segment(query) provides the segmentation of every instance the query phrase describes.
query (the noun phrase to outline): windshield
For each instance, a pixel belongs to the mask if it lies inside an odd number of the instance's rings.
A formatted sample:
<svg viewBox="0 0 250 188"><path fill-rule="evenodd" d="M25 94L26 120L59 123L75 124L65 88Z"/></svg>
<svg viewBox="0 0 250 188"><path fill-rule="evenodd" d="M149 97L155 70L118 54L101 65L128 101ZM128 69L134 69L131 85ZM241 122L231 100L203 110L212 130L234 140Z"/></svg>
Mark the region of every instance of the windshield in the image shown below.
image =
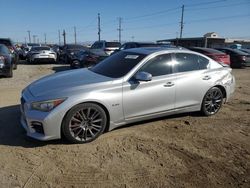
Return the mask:
<svg viewBox="0 0 250 188"><path fill-rule="evenodd" d="M90 69L92 71L98 74L113 78L119 78L124 76L143 59L147 55L137 53L129 52L123 52L121 51L109 57Z"/></svg>
<svg viewBox="0 0 250 188"><path fill-rule="evenodd" d="M106 42L106 47L120 47L120 43L118 42Z"/></svg>

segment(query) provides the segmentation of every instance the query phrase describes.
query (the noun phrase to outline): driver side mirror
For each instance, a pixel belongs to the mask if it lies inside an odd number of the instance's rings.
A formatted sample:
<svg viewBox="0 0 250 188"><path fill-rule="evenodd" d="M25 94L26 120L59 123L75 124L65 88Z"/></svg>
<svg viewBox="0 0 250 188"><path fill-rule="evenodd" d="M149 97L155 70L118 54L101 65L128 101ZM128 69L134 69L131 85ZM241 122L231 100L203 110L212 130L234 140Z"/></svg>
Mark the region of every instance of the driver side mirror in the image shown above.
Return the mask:
<svg viewBox="0 0 250 188"><path fill-rule="evenodd" d="M152 75L150 73L144 72L139 72L135 74L135 79L138 81L143 81L147 82L152 80Z"/></svg>

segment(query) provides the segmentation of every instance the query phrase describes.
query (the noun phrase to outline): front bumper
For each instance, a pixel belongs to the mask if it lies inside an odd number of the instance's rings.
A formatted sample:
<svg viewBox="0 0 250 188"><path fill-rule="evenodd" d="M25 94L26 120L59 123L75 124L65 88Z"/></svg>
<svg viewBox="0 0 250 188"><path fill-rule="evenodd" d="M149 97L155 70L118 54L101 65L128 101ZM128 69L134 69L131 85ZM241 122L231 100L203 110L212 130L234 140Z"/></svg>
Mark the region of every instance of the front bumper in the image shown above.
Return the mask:
<svg viewBox="0 0 250 188"><path fill-rule="evenodd" d="M26 131L28 136L38 140L44 141L48 140L59 139L61 138L61 124L63 117L63 115L53 110L50 112L42 112L34 110L29 109L29 102L27 102L30 96L33 97L30 93L26 91L22 96L21 101L21 121L20 119L21 124ZM34 124L38 124L43 127L38 128L34 126Z"/></svg>

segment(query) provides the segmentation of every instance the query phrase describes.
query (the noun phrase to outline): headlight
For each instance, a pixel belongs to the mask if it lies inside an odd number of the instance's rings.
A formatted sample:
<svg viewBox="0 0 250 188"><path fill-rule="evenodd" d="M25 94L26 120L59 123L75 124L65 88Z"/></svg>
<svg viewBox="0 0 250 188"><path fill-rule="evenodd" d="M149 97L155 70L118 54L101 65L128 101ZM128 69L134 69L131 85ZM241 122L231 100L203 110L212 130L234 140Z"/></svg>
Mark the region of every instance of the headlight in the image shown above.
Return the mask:
<svg viewBox="0 0 250 188"><path fill-rule="evenodd" d="M45 112L48 112L52 110L57 106L64 102L67 99L65 98L61 99L58 99L45 101L35 102L31 103L31 109Z"/></svg>
<svg viewBox="0 0 250 188"><path fill-rule="evenodd" d="M69 53L73 56L74 54L74 52Z"/></svg>

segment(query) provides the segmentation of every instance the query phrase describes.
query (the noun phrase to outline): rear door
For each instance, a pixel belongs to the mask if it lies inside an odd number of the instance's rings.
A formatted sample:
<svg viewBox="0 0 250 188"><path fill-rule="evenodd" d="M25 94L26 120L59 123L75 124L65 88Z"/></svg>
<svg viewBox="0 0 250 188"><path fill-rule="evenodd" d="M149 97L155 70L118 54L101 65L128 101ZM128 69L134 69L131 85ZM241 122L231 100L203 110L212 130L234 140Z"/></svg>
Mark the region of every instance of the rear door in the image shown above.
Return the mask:
<svg viewBox="0 0 250 188"><path fill-rule="evenodd" d="M176 75L175 73L176 95L176 101L175 105L176 109L195 108L199 107L203 98L205 94L212 85L212 72L207 69L209 65L209 60L201 56L195 54L185 53L175 53L175 61L176 59L175 69Z"/></svg>

